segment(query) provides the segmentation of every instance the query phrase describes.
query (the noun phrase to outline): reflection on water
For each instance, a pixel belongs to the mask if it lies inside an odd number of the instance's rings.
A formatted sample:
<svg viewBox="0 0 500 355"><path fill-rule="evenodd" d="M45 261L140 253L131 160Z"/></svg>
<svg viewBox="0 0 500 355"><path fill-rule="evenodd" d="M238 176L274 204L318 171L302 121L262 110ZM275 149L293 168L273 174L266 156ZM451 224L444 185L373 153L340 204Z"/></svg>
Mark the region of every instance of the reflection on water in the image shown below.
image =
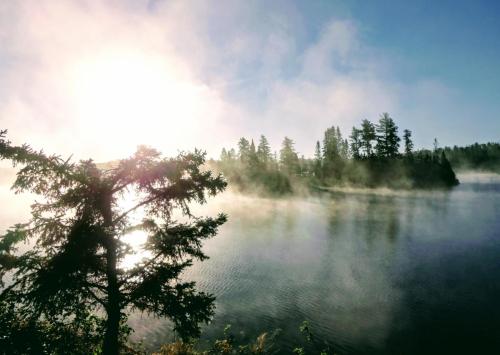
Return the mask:
<svg viewBox="0 0 500 355"><path fill-rule="evenodd" d="M227 194L210 202L210 211L226 211L230 218L217 237L206 243L205 250L212 259L194 265L185 276L198 282L199 287L217 295L217 310L213 324L205 328L203 338L208 339L220 336L224 325L228 323L246 339L251 339L260 332L282 328L282 346L289 350L298 344L297 329L303 320L309 320L318 336L333 342L340 353L411 353L476 350L484 347L492 349L499 345L496 337L500 329L500 317L492 318L487 317L500 295L500 245L497 238L500 231L498 181L487 182L496 188L484 189L484 181L469 181L450 192L406 193L402 192L350 193L337 192L327 195L277 200ZM136 336L147 338L146 343L153 347L172 338L168 323L135 315L130 321L136 329Z"/></svg>
<svg viewBox="0 0 500 355"><path fill-rule="evenodd" d="M220 234L205 244L205 251L212 259L195 265L185 273L185 278L197 281L199 288L215 294L217 308L214 323L204 329L203 340L221 336L224 325L231 323L233 331L242 331L241 338L249 340L261 332L282 328L281 345L289 350L298 345L297 328L303 320L309 320L317 336L332 342L338 353L442 353L446 352L497 353L500 348L500 308L496 305L500 297L500 181L496 178L460 178L463 184L450 192L430 192L416 193L381 191L336 192L303 198L279 199L252 198L227 193L196 212L212 215L222 210L229 215L229 222L221 228ZM168 322L134 313L130 320L136 338L144 338L147 347L154 348L173 337ZM129 242L135 247L139 246L142 235L130 235Z"/></svg>

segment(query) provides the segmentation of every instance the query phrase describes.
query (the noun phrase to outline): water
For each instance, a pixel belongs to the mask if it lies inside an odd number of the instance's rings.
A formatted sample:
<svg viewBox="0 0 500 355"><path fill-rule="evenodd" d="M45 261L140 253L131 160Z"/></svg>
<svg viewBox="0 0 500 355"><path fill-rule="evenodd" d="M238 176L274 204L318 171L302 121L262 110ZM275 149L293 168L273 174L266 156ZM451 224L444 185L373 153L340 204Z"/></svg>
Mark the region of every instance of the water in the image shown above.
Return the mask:
<svg viewBox="0 0 500 355"><path fill-rule="evenodd" d="M223 211L229 215L229 222L221 228L220 234L205 244L205 250L211 260L196 264L186 272L185 278L197 281L199 289L212 293L217 297L215 318L212 324L204 328L203 340L218 338L227 323L243 342L253 339L260 333L280 328L282 332L277 341L285 353L302 343L298 329L303 320L308 320L317 338L329 341L338 353L386 353L409 354L436 353L500 353L500 178L493 176L469 176L461 176L462 184L450 192L427 192L415 193L384 191L348 191L285 199L265 199L227 193L209 202L208 214ZM134 339L144 338L146 347L153 349L172 338L169 322L134 314L129 321L135 329ZM0 216L2 222L13 220L7 209Z"/></svg>

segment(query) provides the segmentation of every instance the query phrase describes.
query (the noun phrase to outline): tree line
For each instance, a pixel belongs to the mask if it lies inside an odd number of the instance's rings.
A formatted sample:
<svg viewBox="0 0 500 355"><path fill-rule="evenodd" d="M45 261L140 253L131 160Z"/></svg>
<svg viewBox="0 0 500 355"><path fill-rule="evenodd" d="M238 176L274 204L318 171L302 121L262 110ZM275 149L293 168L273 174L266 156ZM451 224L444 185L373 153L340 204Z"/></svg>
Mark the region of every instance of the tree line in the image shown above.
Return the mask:
<svg viewBox="0 0 500 355"><path fill-rule="evenodd" d="M440 148L439 149L445 153L454 168L464 170L481 170L495 172L500 172L500 144L491 142L483 144L476 143L472 145L461 147L456 146Z"/></svg>
<svg viewBox="0 0 500 355"><path fill-rule="evenodd" d="M291 192L298 182L311 186L349 185L371 187L381 186L396 187L444 187L456 185L458 182L445 151L439 149L414 151L412 132L405 128L400 138L399 129L392 117L387 113L383 113L376 124L366 119L357 127L353 127L349 137L344 137L339 127L332 126L326 129L322 141L316 141L313 158L306 158L298 153L291 138L285 137L282 142L280 151L272 153L268 139L264 135L260 136L257 147L252 139L240 138L236 148L223 148L218 166L231 183L242 189L258 188L274 193Z"/></svg>

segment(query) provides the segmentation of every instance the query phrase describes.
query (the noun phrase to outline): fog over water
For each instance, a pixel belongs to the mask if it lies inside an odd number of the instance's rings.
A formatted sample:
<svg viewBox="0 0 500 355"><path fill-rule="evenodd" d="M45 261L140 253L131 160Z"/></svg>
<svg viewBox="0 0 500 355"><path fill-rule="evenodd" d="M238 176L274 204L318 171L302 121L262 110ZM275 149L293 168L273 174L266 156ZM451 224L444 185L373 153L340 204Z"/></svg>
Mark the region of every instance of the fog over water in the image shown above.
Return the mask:
<svg viewBox="0 0 500 355"><path fill-rule="evenodd" d="M204 329L203 340L220 337L225 324L232 324L232 330L244 340L250 340L262 332L279 328L283 330L278 342L286 349L291 350L300 343L297 330L302 321L309 320L316 336L332 343L338 353L413 353L449 351L472 351L500 349L500 308L497 303L500 298L500 179L498 175L469 174L458 176L463 184L448 192L440 191L408 192L384 190L356 191L337 191L302 197L274 199L245 196L228 192L209 201L208 205L195 211L202 214L228 213L229 220L216 237L206 242L205 250L211 259L196 264L185 273L185 279L197 281L199 288L216 295L216 315L212 324ZM144 338L145 348L154 348L173 337L168 322L135 314L130 317L135 339ZM0 211L0 229L25 220L29 198L16 199L6 188L1 188L0 195L3 207Z"/></svg>

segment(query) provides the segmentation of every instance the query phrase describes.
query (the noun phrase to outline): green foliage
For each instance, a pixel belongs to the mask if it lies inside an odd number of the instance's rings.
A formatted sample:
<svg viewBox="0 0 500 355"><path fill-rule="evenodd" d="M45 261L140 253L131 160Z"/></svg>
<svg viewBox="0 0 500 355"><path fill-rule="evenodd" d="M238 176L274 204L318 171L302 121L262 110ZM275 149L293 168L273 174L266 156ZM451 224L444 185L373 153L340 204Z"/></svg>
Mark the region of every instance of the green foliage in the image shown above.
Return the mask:
<svg viewBox="0 0 500 355"><path fill-rule="evenodd" d="M271 333L266 332L259 335L256 340L248 344L240 345L236 336L231 333L231 325L225 327L223 337L214 341L203 347L194 342L185 342L179 341L163 345L158 352L153 353L153 355L231 355L284 354L291 352L279 347L276 343L276 339L280 336L281 332L279 329ZM302 335L303 339L299 336L297 342L287 338L288 346L294 346L291 353L304 355L309 354L331 355L335 354L333 347L327 342L321 339L313 333L312 328L308 322L304 321L299 328L300 335Z"/></svg>
<svg viewBox="0 0 500 355"><path fill-rule="evenodd" d="M266 137L262 135L259 142L256 152L252 153L251 145L246 138L241 138L238 143L239 151L239 157L232 153L234 149L227 150L224 148L221 154L221 160L217 163L216 168L221 171L234 188L247 191L255 191L271 194L285 194L291 192L291 183L289 174L271 153L270 145ZM295 157L294 162L298 164L298 159L295 152ZM248 142L248 149L246 148Z"/></svg>
<svg viewBox="0 0 500 355"><path fill-rule="evenodd" d="M324 132L323 147L323 177L327 177L334 182L340 180L347 156L348 147L346 142L343 139L339 127L330 127Z"/></svg>
<svg viewBox="0 0 500 355"><path fill-rule="evenodd" d="M0 353L5 354L91 354L101 353L101 346L103 326L102 322L98 317L84 313L78 314L71 320L53 320L49 321L37 319L24 318L17 314L14 305L3 302L0 305Z"/></svg>
<svg viewBox="0 0 500 355"><path fill-rule="evenodd" d="M272 161L271 149L269 143L267 139L264 135L261 135L259 143L257 150L257 155L258 161L262 163L265 167L266 166Z"/></svg>
<svg viewBox="0 0 500 355"><path fill-rule="evenodd" d="M294 142L289 137L285 137L282 143L282 147L280 151L280 164L283 170L289 174L297 174L299 170L299 161L297 153L294 148Z"/></svg>
<svg viewBox="0 0 500 355"><path fill-rule="evenodd" d="M398 154L400 137L397 134L398 128L393 120L388 113L383 113L380 118L379 122L376 126L376 133L377 131L376 139L377 143L375 148L378 156L381 157L395 158Z"/></svg>
<svg viewBox="0 0 500 355"><path fill-rule="evenodd" d="M411 138L412 133L410 130L406 129L405 129L403 134L404 144L404 150L406 155L411 155L414 146L412 141Z"/></svg>
<svg viewBox="0 0 500 355"><path fill-rule="evenodd" d="M275 194L283 194L306 187L342 185L365 187L418 188L434 188L449 187L458 184L453 168L455 162L447 160L451 150L446 148L444 157L439 148L432 152L425 150L414 152L411 130L405 129L403 133L404 154L399 153L399 144L398 127L388 113L383 113L377 126L367 120L363 120L360 128L353 127L348 140L344 139L338 127L333 126L325 130L322 146L318 140L315 146L313 159L299 158L293 146L293 141L287 137L283 140L279 163L272 157L267 139L262 135L255 157L252 153L251 145L247 139L241 138L239 142L240 152L240 160L228 152L235 151L223 149L219 168L233 185L242 190L256 190L260 192ZM482 149L476 149L478 158L500 161L500 149L490 143L487 154L481 153ZM248 158L241 159L242 154Z"/></svg>
<svg viewBox="0 0 500 355"><path fill-rule="evenodd" d="M360 132L361 138L360 146L364 152L364 157L371 157L373 153L373 142L376 138L375 125L368 120L364 119L361 124L361 128Z"/></svg>
<svg viewBox="0 0 500 355"><path fill-rule="evenodd" d="M221 339L217 339L210 344L207 350L199 349L195 342L190 342L188 343L180 341L163 345L158 352L153 353L153 355L253 355L276 354L280 353L275 344L275 338L280 334L280 330L269 333L263 333L258 336L255 341L244 345L239 345L235 335L231 333L231 326L229 325L224 328L224 335Z"/></svg>
<svg viewBox="0 0 500 355"><path fill-rule="evenodd" d="M438 149L438 152L443 151L453 167L457 169L468 170L466 169L480 170L496 172L500 172L500 143L491 143L481 144L475 143L475 144L463 147L447 147Z"/></svg>
<svg viewBox="0 0 500 355"><path fill-rule="evenodd" d="M356 128L357 127L353 127L352 130L350 137L350 148L352 156L355 159L359 159L361 156L362 141L361 140L361 130Z"/></svg>
<svg viewBox="0 0 500 355"><path fill-rule="evenodd" d="M196 291L194 283L181 281L178 275L195 260L207 259L201 248L203 240L215 235L218 227L226 221L226 215L204 218L192 216L189 203L205 203L207 196L215 195L227 186L223 178L201 168L205 161L205 153L182 153L176 158L162 158L157 150L141 146L131 158L121 160L109 169L100 169L91 159L76 163L35 151L28 146L13 146L6 140L4 130L0 135L0 158L12 161L14 166L22 165L13 186L16 192L30 192L41 196L43 200L32 205L32 219L28 223L17 225L0 238L0 274L2 283L8 280L8 285L0 292L0 306L14 314L19 324L28 324L20 328L30 331L46 324L63 329L87 327L88 314L106 314L100 322L104 331L103 353L116 355L127 334L123 325L126 318L125 310L135 309L172 320L176 331L184 340L200 334L199 324L210 320L213 313L213 296ZM145 248L152 254L135 267L126 270L119 267L120 263L132 250L121 239L132 230L143 230L148 236ZM127 193L134 193L139 197L135 205L125 210L120 203ZM144 213L144 220L135 226L131 224L129 215L139 209ZM25 253L19 253L15 246L21 242L28 242L33 247ZM186 221L181 223L172 218L175 209L184 214ZM5 338L13 337L4 323Z"/></svg>

